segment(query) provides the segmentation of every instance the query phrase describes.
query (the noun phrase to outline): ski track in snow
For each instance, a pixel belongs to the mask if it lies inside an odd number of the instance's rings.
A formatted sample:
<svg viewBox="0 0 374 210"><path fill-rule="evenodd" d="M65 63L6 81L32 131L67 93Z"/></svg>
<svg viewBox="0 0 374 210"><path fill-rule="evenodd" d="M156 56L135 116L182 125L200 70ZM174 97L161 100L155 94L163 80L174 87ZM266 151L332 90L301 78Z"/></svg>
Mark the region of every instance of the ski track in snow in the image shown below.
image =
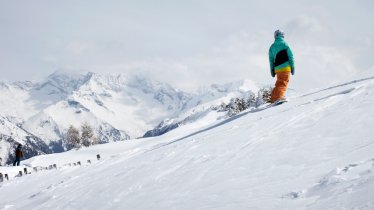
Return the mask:
<svg viewBox="0 0 374 210"><path fill-rule="evenodd" d="M234 117L200 129L186 130L182 127L158 137L101 145L86 149L58 154L40 156L22 162L30 166L47 166L57 162L58 169L43 171L20 177L14 177L22 167L1 167L0 171L5 171L12 175L11 180L0 183L0 209L243 209L374 209L373 191L374 187L374 137L371 131L373 125L374 77L368 77L292 98L288 103L266 109L249 110ZM83 166L69 166L64 164L81 161ZM97 153L103 155L100 161L94 160ZM92 164L87 163L88 158L92 160Z"/></svg>

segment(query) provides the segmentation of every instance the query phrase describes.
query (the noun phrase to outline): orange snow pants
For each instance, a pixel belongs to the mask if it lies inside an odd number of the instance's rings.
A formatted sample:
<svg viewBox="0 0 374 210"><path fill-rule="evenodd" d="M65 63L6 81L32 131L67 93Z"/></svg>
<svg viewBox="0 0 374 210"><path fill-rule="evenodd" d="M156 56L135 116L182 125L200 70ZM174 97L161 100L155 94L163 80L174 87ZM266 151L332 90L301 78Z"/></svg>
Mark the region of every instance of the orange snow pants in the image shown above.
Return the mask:
<svg viewBox="0 0 374 210"><path fill-rule="evenodd" d="M272 103L279 99L284 99L285 97L285 92L286 92L290 77L291 72L280 72L276 73L276 75L277 79L275 85L275 86L272 92L271 97L271 103Z"/></svg>

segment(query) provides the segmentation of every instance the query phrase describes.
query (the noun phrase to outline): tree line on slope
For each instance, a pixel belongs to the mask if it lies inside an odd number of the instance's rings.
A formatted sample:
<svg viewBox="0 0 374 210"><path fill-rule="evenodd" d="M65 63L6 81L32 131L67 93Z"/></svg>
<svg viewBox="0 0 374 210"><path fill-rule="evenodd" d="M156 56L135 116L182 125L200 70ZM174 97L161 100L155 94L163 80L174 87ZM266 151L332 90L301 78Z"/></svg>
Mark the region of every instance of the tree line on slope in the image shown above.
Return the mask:
<svg viewBox="0 0 374 210"><path fill-rule="evenodd" d="M256 94L252 92L251 92L247 95L242 97L232 98L228 104L224 103L224 102L220 105L216 107L213 107L213 110L222 111L228 112L228 116L233 116L243 111L252 107L257 107L261 105L266 103L270 103L271 94L273 89L273 88L269 86L270 87L266 87L260 88L260 90Z"/></svg>

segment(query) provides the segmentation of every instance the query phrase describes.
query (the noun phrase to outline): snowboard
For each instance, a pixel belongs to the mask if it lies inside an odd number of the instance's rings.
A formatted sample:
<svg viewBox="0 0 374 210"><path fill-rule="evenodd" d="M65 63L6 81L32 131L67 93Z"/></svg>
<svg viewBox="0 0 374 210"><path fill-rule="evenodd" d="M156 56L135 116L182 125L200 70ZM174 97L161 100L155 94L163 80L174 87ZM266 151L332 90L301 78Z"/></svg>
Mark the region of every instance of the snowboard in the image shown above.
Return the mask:
<svg viewBox="0 0 374 210"><path fill-rule="evenodd" d="M273 103L267 103L256 109L256 113L258 111L264 110L268 108L280 105L289 101L286 99L281 99L279 100L278 100Z"/></svg>
<svg viewBox="0 0 374 210"><path fill-rule="evenodd" d="M273 103L271 104L274 106L280 105L289 101L286 99L279 99L277 100Z"/></svg>

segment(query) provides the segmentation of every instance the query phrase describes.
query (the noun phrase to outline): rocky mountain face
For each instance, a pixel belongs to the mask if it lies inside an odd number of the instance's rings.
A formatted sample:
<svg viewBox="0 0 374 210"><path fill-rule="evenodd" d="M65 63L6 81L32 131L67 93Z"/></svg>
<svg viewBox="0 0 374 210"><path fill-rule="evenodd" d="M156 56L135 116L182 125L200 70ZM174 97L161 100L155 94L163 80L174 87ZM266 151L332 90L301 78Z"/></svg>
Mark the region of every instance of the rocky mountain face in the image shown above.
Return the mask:
<svg viewBox="0 0 374 210"><path fill-rule="evenodd" d="M12 162L14 150L18 143L24 144L25 158L40 154L66 151L64 136L69 126L73 126L79 129L82 124L87 123L92 126L100 143L104 143L160 135L177 127L199 121L209 123L227 115L227 113L217 111L217 107L225 103L230 103L231 98L253 95L258 90L257 86L250 81L243 81L222 85L213 85L202 88L195 94L183 92L166 84L143 77L118 74L98 74L94 73L76 74L60 72L55 72L42 82L34 83L29 81L17 82L11 84L0 82L0 156L2 164Z"/></svg>

